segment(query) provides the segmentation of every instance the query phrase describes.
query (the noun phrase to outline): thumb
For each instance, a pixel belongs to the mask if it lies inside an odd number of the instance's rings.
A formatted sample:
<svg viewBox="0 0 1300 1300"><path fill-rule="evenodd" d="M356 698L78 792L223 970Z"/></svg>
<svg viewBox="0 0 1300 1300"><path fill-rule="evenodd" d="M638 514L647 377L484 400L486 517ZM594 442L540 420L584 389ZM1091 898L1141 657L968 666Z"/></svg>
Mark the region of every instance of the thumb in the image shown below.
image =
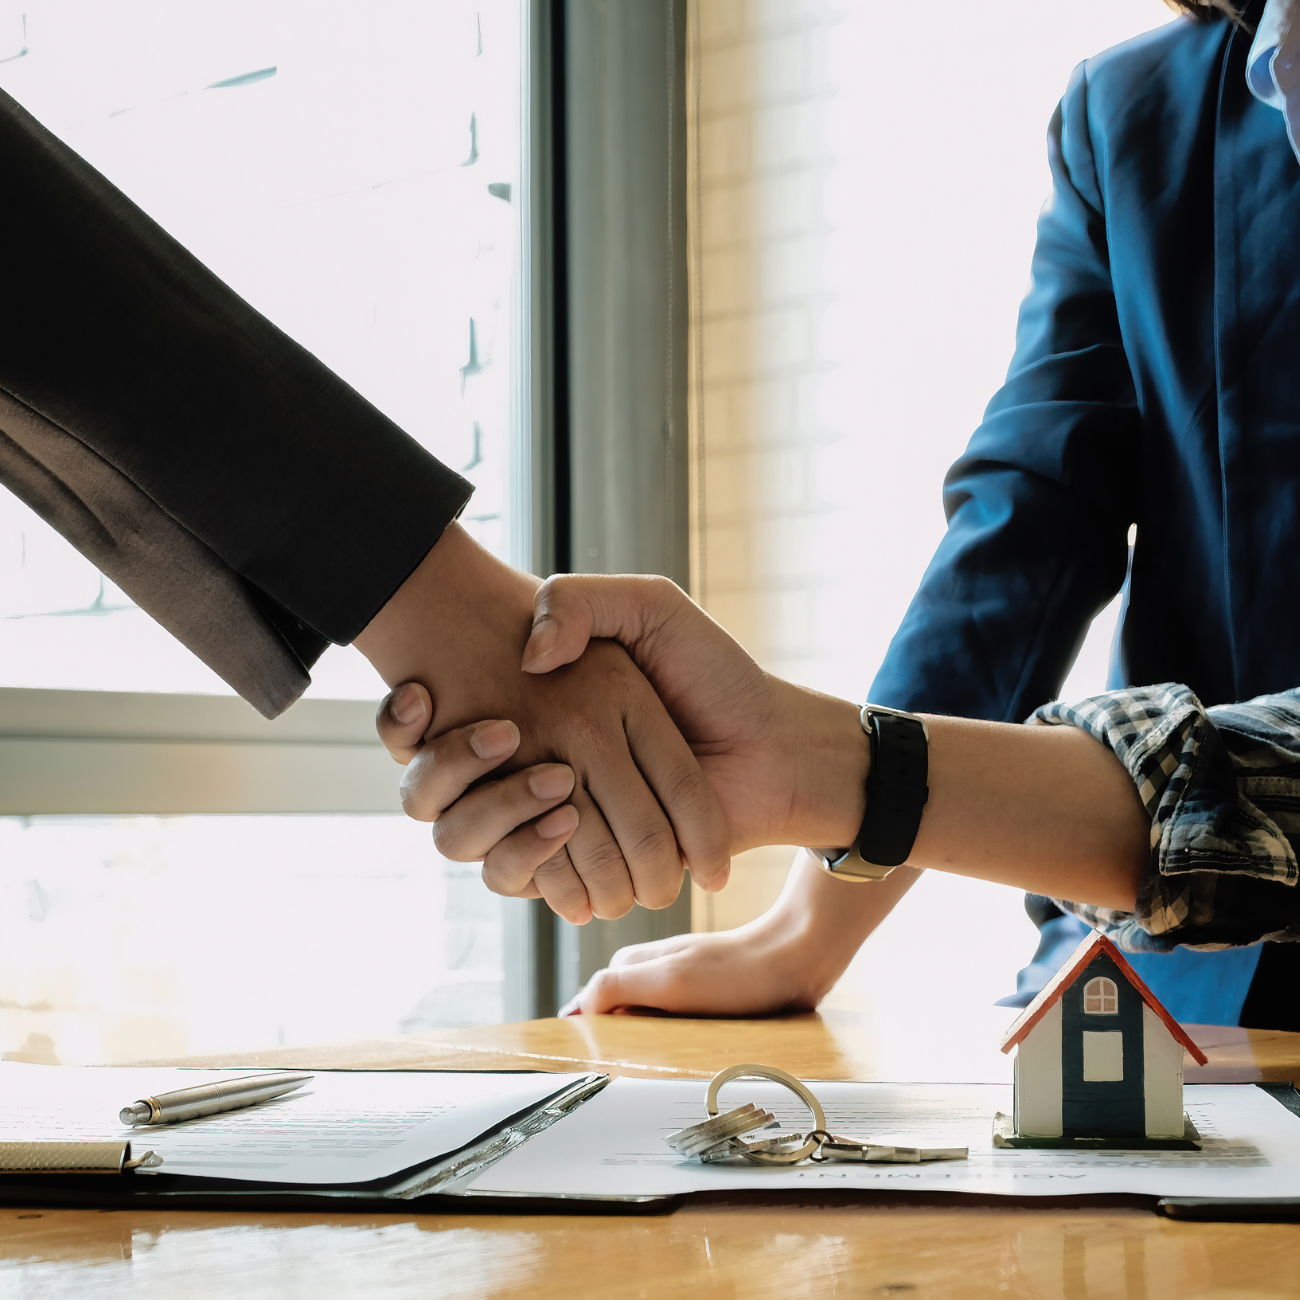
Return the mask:
<svg viewBox="0 0 1300 1300"><path fill-rule="evenodd" d="M603 969L593 976L578 999L583 1015L606 1014L621 1008L644 1007L672 1012L688 1009L681 984L678 960L670 954L631 964Z"/></svg>
<svg viewBox="0 0 1300 1300"><path fill-rule="evenodd" d="M680 588L666 578L654 576L556 575L546 580L535 593L533 627L522 658L525 672L542 673L577 660L593 637L614 639L634 654L637 643L658 629L670 616L673 597L684 598Z"/></svg>

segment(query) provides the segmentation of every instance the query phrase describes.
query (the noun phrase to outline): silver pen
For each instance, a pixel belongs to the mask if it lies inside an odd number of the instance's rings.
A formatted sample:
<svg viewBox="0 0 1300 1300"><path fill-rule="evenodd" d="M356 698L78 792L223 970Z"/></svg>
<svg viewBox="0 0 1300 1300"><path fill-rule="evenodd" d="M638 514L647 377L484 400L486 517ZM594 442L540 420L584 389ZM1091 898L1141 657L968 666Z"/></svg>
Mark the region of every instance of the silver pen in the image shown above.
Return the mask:
<svg viewBox="0 0 1300 1300"><path fill-rule="evenodd" d="M134 1126L157 1124L186 1120L249 1106L297 1089L313 1079L313 1074L298 1072L277 1072L220 1081L177 1090L139 1100L121 1109L120 1119L123 1124Z"/></svg>

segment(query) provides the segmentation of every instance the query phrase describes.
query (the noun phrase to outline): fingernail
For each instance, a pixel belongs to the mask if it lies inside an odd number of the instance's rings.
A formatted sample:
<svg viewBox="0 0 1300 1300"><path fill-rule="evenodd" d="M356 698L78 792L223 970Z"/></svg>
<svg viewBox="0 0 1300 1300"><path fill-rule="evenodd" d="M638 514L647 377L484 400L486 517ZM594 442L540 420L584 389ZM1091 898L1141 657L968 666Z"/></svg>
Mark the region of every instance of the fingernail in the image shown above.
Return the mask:
<svg viewBox="0 0 1300 1300"><path fill-rule="evenodd" d="M572 832L578 825L579 817L576 809L571 805L565 805L546 814L535 823L536 829L540 837L547 840L554 839Z"/></svg>
<svg viewBox="0 0 1300 1300"><path fill-rule="evenodd" d="M418 692L411 686L407 685L400 688L394 695L390 703L390 713L399 724L406 725L419 719L423 711L423 706Z"/></svg>
<svg viewBox="0 0 1300 1300"><path fill-rule="evenodd" d="M470 741L471 746L478 755L485 760L501 759L514 752L519 742L519 733L514 724L508 721L494 721L479 724L471 734Z"/></svg>
<svg viewBox="0 0 1300 1300"><path fill-rule="evenodd" d="M568 1017L582 1014L579 1000L579 996L575 996L563 1005L557 1012L557 1017Z"/></svg>
<svg viewBox="0 0 1300 1300"><path fill-rule="evenodd" d="M534 624L528 642L525 647L523 659L523 667L525 671L530 671L554 651L559 631L551 618L543 618Z"/></svg>
<svg viewBox="0 0 1300 1300"><path fill-rule="evenodd" d="M540 768L529 775L527 782L531 791L538 799L549 800L567 796L573 788L575 778L571 769L566 766L557 764Z"/></svg>

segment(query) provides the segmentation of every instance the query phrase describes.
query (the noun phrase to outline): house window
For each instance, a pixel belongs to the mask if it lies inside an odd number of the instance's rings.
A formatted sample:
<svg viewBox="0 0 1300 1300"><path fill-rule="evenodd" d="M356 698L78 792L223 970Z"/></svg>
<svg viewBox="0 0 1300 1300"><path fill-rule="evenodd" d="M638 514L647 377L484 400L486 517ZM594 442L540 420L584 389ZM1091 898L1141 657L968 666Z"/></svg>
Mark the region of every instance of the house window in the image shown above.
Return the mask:
<svg viewBox="0 0 1300 1300"><path fill-rule="evenodd" d="M1118 1002L1117 987L1113 980L1103 977L1097 977L1087 982L1084 989L1084 1013L1092 1015L1114 1015L1118 1013Z"/></svg>
<svg viewBox="0 0 1300 1300"><path fill-rule="evenodd" d="M1083 1047L1083 1081L1088 1082L1110 1082L1123 1080L1123 1033L1114 1031L1104 1032L1086 1032L1082 1033Z"/></svg>

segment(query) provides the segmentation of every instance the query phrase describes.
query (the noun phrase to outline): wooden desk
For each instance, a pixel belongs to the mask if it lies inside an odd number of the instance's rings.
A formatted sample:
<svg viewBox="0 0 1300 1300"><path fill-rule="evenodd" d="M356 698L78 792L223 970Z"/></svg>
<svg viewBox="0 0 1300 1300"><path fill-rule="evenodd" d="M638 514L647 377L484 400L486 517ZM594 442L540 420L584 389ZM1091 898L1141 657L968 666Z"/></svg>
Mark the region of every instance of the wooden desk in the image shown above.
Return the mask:
<svg viewBox="0 0 1300 1300"><path fill-rule="evenodd" d="M0 1209L0 1296L238 1297L242 1300L334 1297L600 1297L654 1300L700 1295L753 1300L828 1297L1029 1297L1046 1300L1264 1300L1300 1292L1300 1226L1178 1223L1132 1208L1013 1208L806 1204L706 1204L656 1216L341 1215ZM886 1051L871 1047L870 1027L841 1014L739 1022L620 1017L548 1021L308 1051L286 1051L200 1063L371 1068L595 1068L619 1074L706 1077L723 1065L755 1058L809 1077L1003 1077L1004 1058L956 1061L927 1034ZM1206 1028L1192 1031L1211 1056L1202 1078L1292 1079L1300 1073L1300 1035Z"/></svg>

